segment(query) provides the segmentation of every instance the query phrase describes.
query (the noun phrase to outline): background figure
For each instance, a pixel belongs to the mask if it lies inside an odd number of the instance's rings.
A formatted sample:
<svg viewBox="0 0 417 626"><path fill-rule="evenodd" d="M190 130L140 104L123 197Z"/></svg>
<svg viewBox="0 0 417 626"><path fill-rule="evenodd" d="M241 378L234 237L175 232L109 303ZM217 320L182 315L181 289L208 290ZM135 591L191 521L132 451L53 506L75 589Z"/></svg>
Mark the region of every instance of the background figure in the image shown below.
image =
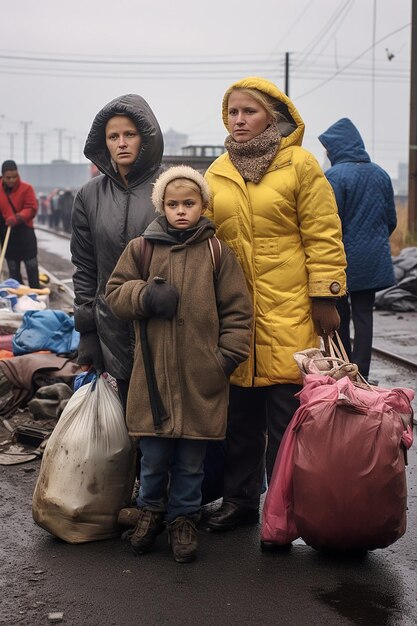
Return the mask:
<svg viewBox="0 0 417 626"><path fill-rule="evenodd" d="M55 199L58 193L58 189L54 188L50 193L47 198L48 204L48 215L47 224L49 228L53 230L55 227L54 215L54 211L56 207L57 200Z"/></svg>
<svg viewBox="0 0 417 626"><path fill-rule="evenodd" d="M63 190L57 189L55 193L52 195L50 203L51 209L51 228L58 230L61 228L61 212L59 202L60 196Z"/></svg>
<svg viewBox="0 0 417 626"><path fill-rule="evenodd" d="M21 261L25 263L29 286L33 288L39 288L39 275L37 257L37 242L34 227L34 218L37 212L37 201L34 189L31 185L20 180L16 163L9 159L2 164L0 183L0 211L3 222L1 228L2 246L7 227L11 226L11 232L5 256L8 264L10 278L14 279L23 285L23 279L21 273Z"/></svg>
<svg viewBox="0 0 417 626"><path fill-rule="evenodd" d="M71 216L72 208L74 200L74 196L72 192L69 188L67 188L60 192L58 198L58 205L59 213L61 217L63 230L68 233L72 232L71 231Z"/></svg>
<svg viewBox="0 0 417 626"><path fill-rule="evenodd" d="M146 101L138 95L130 94L116 98L105 106L95 117L84 150L85 156L95 164L102 174L93 178L80 189L76 196L72 213L72 234L71 243L72 259L76 269L73 279L75 296L74 308L75 326L81 334L78 355L78 363L85 366L93 365L97 371L105 370L118 380L119 393L125 406L133 361L135 337L132 322L119 320L114 316L104 298L106 284L121 254L130 240L140 235L155 218L155 212L151 201L152 185L159 173L163 150L163 138L158 122Z"/></svg>
<svg viewBox="0 0 417 626"><path fill-rule="evenodd" d="M38 205L39 207L37 217L39 224L43 225L47 224L48 219L49 203L46 194L40 193L38 196Z"/></svg>
<svg viewBox="0 0 417 626"><path fill-rule="evenodd" d="M215 221L217 236L233 249L244 271L254 310L254 321L250 356L232 375L228 418L226 466L223 505L209 517L208 526L214 530L228 530L240 524L258 522L260 495L264 479L266 436L268 432L266 459L267 475L270 479L281 438L299 403L295 395L301 388L301 377L293 356L296 351L319 345L319 335L331 334L340 325L334 299L345 293L345 256L342 243L340 222L332 190L314 156L301 146L305 125L291 100L272 83L264 79L252 77L237 82L228 89L223 99L223 121L230 134L225 141L227 151L212 164L206 174L213 196L213 209L206 214Z"/></svg>
<svg viewBox="0 0 417 626"><path fill-rule="evenodd" d="M341 319L340 334L343 344L350 359L357 364L362 375L368 379L371 357L373 330L373 312L375 292L395 284L395 279L389 243L389 237L396 227L396 215L393 190L390 176L380 167L371 161L359 132L351 120L343 117L318 137L326 150L332 167L326 171L326 175L334 190L342 224L343 238L347 260L347 285L349 294L342 298L338 304L338 308ZM350 322L352 318L354 330L353 351L350 340Z"/></svg>

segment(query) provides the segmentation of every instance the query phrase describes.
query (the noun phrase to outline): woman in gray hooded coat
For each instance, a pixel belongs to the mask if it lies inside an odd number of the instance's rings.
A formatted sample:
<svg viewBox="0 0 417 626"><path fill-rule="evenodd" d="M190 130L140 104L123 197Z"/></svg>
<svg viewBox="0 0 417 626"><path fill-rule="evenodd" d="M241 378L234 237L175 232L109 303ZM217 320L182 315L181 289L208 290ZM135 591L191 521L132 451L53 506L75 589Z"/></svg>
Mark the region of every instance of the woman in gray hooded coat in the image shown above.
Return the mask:
<svg viewBox="0 0 417 626"><path fill-rule="evenodd" d="M134 338L132 323L115 318L104 298L105 286L121 254L130 240L140 235L156 216L151 202L152 184L160 174L163 149L163 137L158 122L146 101L140 95L128 94L112 100L96 115L86 142L84 154L100 171L101 175L93 178L81 188L75 199L72 214L72 233L71 244L72 260L76 268L73 279L75 296L74 310L75 326L81 335L78 356L78 364L93 367L98 371L107 371L118 380L120 396L125 399L133 362Z"/></svg>

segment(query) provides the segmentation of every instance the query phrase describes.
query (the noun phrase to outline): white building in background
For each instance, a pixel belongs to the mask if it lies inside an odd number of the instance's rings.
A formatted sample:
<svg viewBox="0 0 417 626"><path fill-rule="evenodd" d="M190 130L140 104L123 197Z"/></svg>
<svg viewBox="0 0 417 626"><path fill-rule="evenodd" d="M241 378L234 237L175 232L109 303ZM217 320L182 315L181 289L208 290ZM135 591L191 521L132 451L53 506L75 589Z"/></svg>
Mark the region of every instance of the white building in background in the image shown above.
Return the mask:
<svg viewBox="0 0 417 626"><path fill-rule="evenodd" d="M187 145L188 137L186 134L180 133L171 128L163 134L164 144L164 155L171 156L176 156L182 154L182 148Z"/></svg>

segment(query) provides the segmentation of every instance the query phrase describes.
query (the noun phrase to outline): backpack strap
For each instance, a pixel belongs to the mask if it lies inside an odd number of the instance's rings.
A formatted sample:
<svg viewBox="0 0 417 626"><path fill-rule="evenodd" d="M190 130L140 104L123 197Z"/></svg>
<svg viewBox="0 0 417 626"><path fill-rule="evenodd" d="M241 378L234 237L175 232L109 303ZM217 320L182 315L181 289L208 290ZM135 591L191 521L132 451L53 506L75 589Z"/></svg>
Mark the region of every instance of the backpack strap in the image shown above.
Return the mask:
<svg viewBox="0 0 417 626"><path fill-rule="evenodd" d="M147 280L149 276L149 270L153 252L154 245L152 241L146 239L142 236L140 236L139 261L139 267L143 280Z"/></svg>
<svg viewBox="0 0 417 626"><path fill-rule="evenodd" d="M215 278L217 280L220 269L221 258L222 250L220 241L218 240L216 236L211 237L213 238L208 239L208 242L212 258L213 265Z"/></svg>

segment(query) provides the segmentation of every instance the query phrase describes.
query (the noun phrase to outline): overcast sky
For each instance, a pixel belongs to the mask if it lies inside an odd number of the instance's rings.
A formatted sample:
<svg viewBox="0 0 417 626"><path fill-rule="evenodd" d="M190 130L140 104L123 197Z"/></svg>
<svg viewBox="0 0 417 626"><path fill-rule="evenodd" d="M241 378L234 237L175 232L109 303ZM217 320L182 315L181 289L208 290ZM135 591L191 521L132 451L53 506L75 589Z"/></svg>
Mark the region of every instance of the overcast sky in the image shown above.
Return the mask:
<svg viewBox="0 0 417 626"><path fill-rule="evenodd" d="M349 117L357 125L374 160L396 177L398 164L408 159L411 0L227 0L146 0L75 0L68 2L53 0L20 0L3 7L0 31L0 72L2 76L0 107L0 160L10 158L12 145L16 161L24 162L24 130L26 121L28 162L40 162L42 148L44 163L58 157L61 136L61 157L81 161L82 148L93 118L100 108L114 97L126 93L137 93L143 96L154 110L164 132L171 128L187 135L189 144L223 144L226 133L221 121L220 109L223 93L232 82L247 75L264 76L284 89L284 61L286 52L290 53L290 76L289 93L306 124L304 144L323 163L324 151L316 137L338 118Z"/></svg>

